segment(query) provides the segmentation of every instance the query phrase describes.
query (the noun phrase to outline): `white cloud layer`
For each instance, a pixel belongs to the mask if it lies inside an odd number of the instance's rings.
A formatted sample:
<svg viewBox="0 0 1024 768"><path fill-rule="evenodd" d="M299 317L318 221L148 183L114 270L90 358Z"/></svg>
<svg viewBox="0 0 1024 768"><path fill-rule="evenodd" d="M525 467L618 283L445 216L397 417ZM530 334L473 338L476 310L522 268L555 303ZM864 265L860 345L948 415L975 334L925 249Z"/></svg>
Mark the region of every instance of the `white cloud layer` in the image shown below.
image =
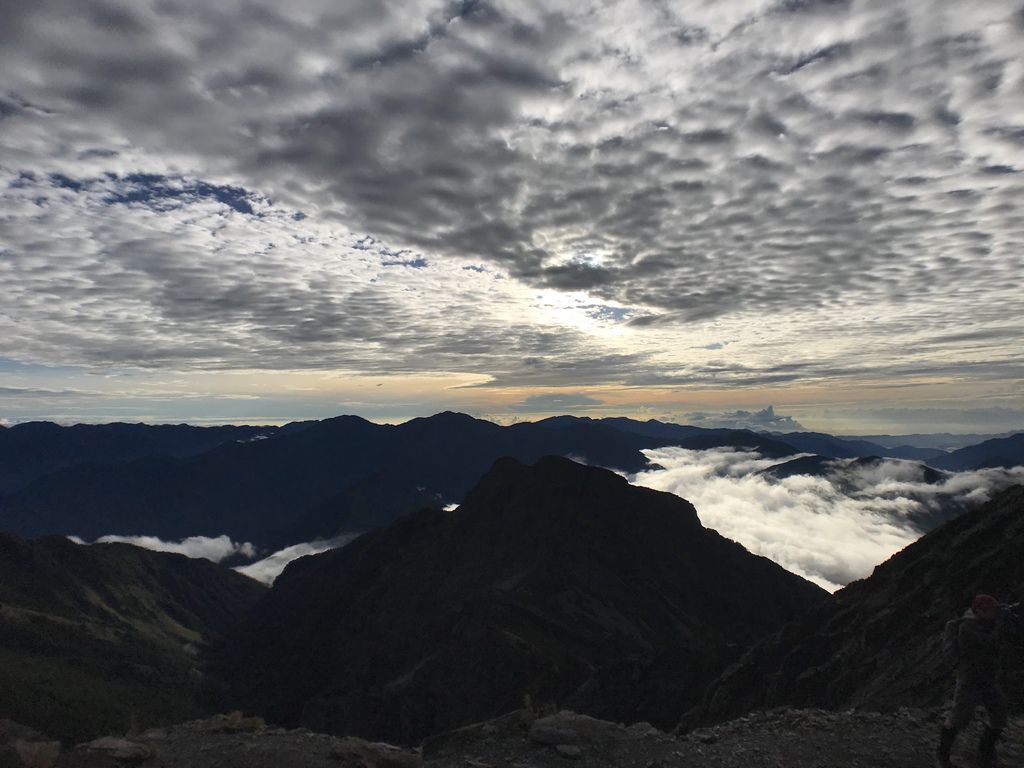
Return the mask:
<svg viewBox="0 0 1024 768"><path fill-rule="evenodd" d="M241 543L232 541L226 534L216 537L196 536L188 537L179 541L164 541L157 537L141 535L136 536L106 535L90 543L124 543L155 551L183 554L191 558L204 558L218 563L229 557L239 555L248 558L256 557L257 551L253 544L247 542ZM89 544L77 536L71 536L70 539L80 544Z"/></svg>
<svg viewBox="0 0 1024 768"><path fill-rule="evenodd" d="M641 473L630 480L636 484L674 493L693 503L703 524L827 589L834 590L854 580L868 576L875 566L917 539L922 533L915 521L944 506L954 509L969 508L987 501L994 492L1009 485L1024 482L1024 466L1011 469L988 469L949 474L936 484L925 483L919 465L912 462L888 461L862 467L851 461L837 461L833 472L825 476L795 475L777 480L757 473L784 460L764 458L757 453L724 449L697 451L675 448L645 450L644 454L663 468Z"/></svg>
<svg viewBox="0 0 1024 768"><path fill-rule="evenodd" d="M345 546L359 536L359 534L344 534L328 539L320 539L305 543L289 546L253 563L235 568L238 572L271 586L274 581L291 561L304 556L316 554Z"/></svg>

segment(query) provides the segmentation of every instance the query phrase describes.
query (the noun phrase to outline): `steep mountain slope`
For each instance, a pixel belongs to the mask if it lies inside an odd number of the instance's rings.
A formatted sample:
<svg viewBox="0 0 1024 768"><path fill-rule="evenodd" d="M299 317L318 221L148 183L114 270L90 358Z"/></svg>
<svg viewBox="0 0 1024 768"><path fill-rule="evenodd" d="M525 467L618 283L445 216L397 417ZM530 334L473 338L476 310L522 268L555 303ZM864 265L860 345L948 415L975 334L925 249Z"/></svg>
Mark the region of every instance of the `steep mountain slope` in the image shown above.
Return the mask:
<svg viewBox="0 0 1024 768"><path fill-rule="evenodd" d="M67 427L48 422L26 422L0 431L0 493L10 492L23 487L32 481L63 468L85 463L94 464L115 464L150 456L184 457L203 453L225 443L251 440L276 434L281 429L276 427L233 426L199 427L184 424L172 425L157 425L118 423L90 425L82 424Z"/></svg>
<svg viewBox="0 0 1024 768"><path fill-rule="evenodd" d="M1024 432L1007 437L991 439L978 444L965 447L928 461L929 464L937 468L958 471L989 467L1010 467L1024 465Z"/></svg>
<svg viewBox="0 0 1024 768"><path fill-rule="evenodd" d="M59 537L28 541L0 533L0 717L30 724L60 738L77 740L111 730L124 730L130 726L173 721L203 712L198 700L205 685L195 657L201 648L225 634L265 592L263 585L210 562L118 544L81 546Z"/></svg>
<svg viewBox="0 0 1024 768"><path fill-rule="evenodd" d="M111 467L78 466L45 477L6 499L0 511L0 528L28 537L59 532L91 539L107 534L149 534L167 538L221 534L277 548L316 536L332 536L351 524L358 531L388 521L364 511L368 508L389 509L394 516L420 508L422 493L457 502L498 457L509 456L528 462L549 454L578 456L589 463L635 472L648 464L640 449L664 445L672 441L622 432L600 424L576 423L555 429L525 423L504 427L461 414L445 413L395 426L374 424L356 417L341 417L316 423L298 431L255 442L226 444L199 456L183 459L151 458ZM337 512L323 506L335 500ZM374 488L385 494L378 500Z"/></svg>
<svg viewBox="0 0 1024 768"><path fill-rule="evenodd" d="M514 709L528 693L535 702L550 702L618 720L649 720L666 724L695 699L703 684L752 641L823 600L825 592L701 526L692 505L670 494L631 486L617 474L549 456L530 468L510 459L499 460L454 512L422 511L362 537L343 549L294 561L229 644L224 663L241 706L283 723L302 723L321 730L413 742L428 734Z"/></svg>
<svg viewBox="0 0 1024 768"><path fill-rule="evenodd" d="M1021 600L1024 590L1024 488L1019 485L1004 492L983 507L955 519L933 531L877 567L870 578L853 583L775 635L756 645L710 687L702 703L685 717L685 724L723 720L756 709L785 705L836 708L856 707L886 711L902 706L930 706L940 703L949 692L952 672L940 649L944 622L960 613L977 592L987 592L1004 599ZM1017 671L1006 680L1011 700L1019 702L1024 694L1024 642L1009 648L1007 669Z"/></svg>

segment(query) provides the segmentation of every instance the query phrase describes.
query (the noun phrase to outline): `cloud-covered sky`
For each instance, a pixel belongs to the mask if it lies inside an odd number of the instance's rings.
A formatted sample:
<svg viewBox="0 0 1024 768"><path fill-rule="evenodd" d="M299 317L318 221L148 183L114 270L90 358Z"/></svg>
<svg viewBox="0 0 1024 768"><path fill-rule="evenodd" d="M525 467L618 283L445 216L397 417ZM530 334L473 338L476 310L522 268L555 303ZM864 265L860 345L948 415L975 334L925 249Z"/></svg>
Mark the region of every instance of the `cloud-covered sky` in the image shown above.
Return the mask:
<svg viewBox="0 0 1024 768"><path fill-rule="evenodd" d="M5 418L277 420L351 412L398 419L451 407L512 419L567 403L566 411L657 415L778 408L807 426L841 431L919 431L923 419L899 414L922 406L939 412L936 429L989 430L969 414L1003 411L1024 429L1024 207L1024 6L1019 2L963 4L925 0L753 0L606 2L299 0L285 4L253 0L41 0L0 5L0 412Z"/></svg>

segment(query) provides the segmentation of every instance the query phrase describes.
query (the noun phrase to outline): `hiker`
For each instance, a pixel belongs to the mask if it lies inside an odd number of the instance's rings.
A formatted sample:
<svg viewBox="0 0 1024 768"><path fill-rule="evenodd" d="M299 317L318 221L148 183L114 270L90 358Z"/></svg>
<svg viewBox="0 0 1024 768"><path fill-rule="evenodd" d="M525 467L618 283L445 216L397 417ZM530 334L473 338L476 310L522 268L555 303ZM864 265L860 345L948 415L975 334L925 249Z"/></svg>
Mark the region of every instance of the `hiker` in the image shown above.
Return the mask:
<svg viewBox="0 0 1024 768"><path fill-rule="evenodd" d="M996 743L1007 721L1007 700L998 683L1001 632L999 624L1000 605L994 597L980 593L973 600L971 606L960 619L952 620L947 626L947 645L956 662L956 684L952 708L942 725L936 763L939 768L951 768L950 753L958 732L969 724L977 706L983 705L989 718L978 746L978 764L983 768L996 768L1001 765L996 755Z"/></svg>

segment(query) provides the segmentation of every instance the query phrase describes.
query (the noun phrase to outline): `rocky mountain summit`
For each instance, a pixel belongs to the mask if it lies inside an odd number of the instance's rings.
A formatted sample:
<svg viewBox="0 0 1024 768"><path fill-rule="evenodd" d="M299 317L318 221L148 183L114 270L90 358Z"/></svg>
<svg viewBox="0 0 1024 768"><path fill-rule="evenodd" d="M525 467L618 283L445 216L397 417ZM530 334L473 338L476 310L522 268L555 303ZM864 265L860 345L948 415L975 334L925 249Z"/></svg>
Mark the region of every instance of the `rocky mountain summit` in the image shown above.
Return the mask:
<svg viewBox="0 0 1024 768"><path fill-rule="evenodd" d="M826 592L701 525L692 505L674 495L631 485L615 473L549 456L528 467L512 459L500 459L453 513L428 509L364 536L342 549L292 562L226 647L223 665L239 706L285 724L413 744L424 736L514 709L524 696L616 720L648 720L669 728L720 670L757 639L826 600Z"/></svg>
<svg viewBox="0 0 1024 768"><path fill-rule="evenodd" d="M714 727L681 734L665 733L644 722L627 726L566 711L544 716L526 708L496 718L431 737L414 750L356 738L269 727L258 718L242 718L238 713L148 731L128 737L106 737L60 751L60 744L40 740L42 735L0 723L0 766L7 768L291 768L566 768L574 765L583 768L883 768L913 768L931 765L940 711L906 709L887 715L865 712L782 709L760 712ZM1000 748L1007 766L1024 765L1024 720L1012 720ZM971 754L981 723L971 726L954 756L964 765L972 764Z"/></svg>

